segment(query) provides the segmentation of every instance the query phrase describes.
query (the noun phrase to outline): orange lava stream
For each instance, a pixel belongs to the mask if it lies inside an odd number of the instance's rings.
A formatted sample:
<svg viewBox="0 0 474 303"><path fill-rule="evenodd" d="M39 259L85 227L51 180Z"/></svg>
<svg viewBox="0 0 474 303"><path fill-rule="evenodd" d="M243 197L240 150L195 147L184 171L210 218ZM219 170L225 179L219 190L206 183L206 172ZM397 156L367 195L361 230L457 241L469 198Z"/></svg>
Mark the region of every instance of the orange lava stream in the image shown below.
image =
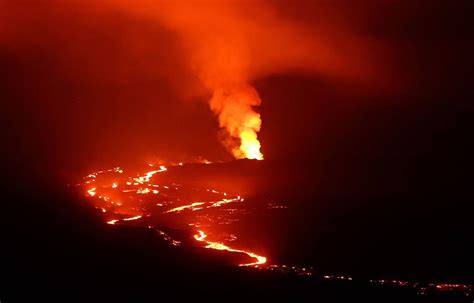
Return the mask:
<svg viewBox="0 0 474 303"><path fill-rule="evenodd" d="M149 194L162 195L161 191L179 190L177 186L172 186L153 184L151 180L155 174L167 171L166 167L162 165L158 169L146 172L142 175L125 176L125 180L116 179L110 180L106 178L107 182L105 186L101 178L114 174L123 174L124 170L119 167L107 170L98 171L85 176L82 183L76 186L83 186L85 190L85 195L98 203L95 207L104 213L109 213L120 218L105 221L109 225L124 224L129 221L139 220L143 217L152 216L143 208L130 208L118 194L123 193L130 195L141 195L134 198L141 202ZM267 264L267 258L246 250L233 248L221 242L210 241L207 234L199 228L194 235L195 240L204 244L203 248L234 253L244 254L256 260L254 262L238 264L240 266L263 268L271 271L288 272L309 276L315 274L314 268L310 268L272 264ZM214 189L205 189L208 193L220 196L220 200L214 199L203 202L187 202L188 204L177 206L160 212L160 214L173 214L179 220L180 215L197 218L204 212L220 208L229 203L240 203L245 201L241 196L233 196L225 192L221 192ZM426 285L410 281L375 279L367 282L383 285L391 285L403 287L413 287L418 293L423 295L434 289L439 292L459 291L467 296L473 292L474 286L465 284L433 283ZM246 147L241 146L240 152L245 149L244 155L248 158L263 159L263 155L259 151L260 144L252 134L246 140L242 140L242 145L246 145L246 142L252 142ZM180 246L182 242L172 238L164 232L151 225L147 225L147 228L155 229L160 237L174 246ZM325 274L321 278L332 280L354 280L349 276ZM287 206L269 203L268 209L283 209ZM161 207L168 207L169 201L159 201L153 205ZM226 223L222 217L215 215L216 224ZM194 220L187 225L197 228L202 225ZM211 164L205 160L199 163ZM183 166L185 163L178 163L177 166ZM212 227L207 227L209 232L212 231ZM159 191L153 188L161 188ZM193 217L195 211L197 217ZM184 202L178 199L179 203Z"/></svg>
<svg viewBox="0 0 474 303"><path fill-rule="evenodd" d="M168 169L164 166L160 166L160 168L161 169L148 172L143 176L139 176L139 177L132 179L138 183L142 184L146 182L149 182L152 176L157 173L159 172L163 172L167 170Z"/></svg>
<svg viewBox="0 0 474 303"><path fill-rule="evenodd" d="M195 206L197 206L205 204L205 202L195 202L189 205L186 205L174 208L167 211L165 213L179 212L185 209L198 210L203 208L197 207Z"/></svg>
<svg viewBox="0 0 474 303"><path fill-rule="evenodd" d="M95 193L96 189L95 187L93 188L92 188L88 190L87 189L87 193L92 197L95 196L96 192Z"/></svg>
<svg viewBox="0 0 474 303"><path fill-rule="evenodd" d="M119 195L125 193L127 198L135 197L135 201L141 202L148 197L162 198L152 204L160 207L160 215L171 214L178 220L183 217L192 218L188 225L198 229L205 225L212 238L212 227L205 221L202 225L199 219L208 211L217 212L216 208L221 208L228 211L233 211L223 206L230 203L241 203L245 201L243 197L233 195L213 189L204 189L211 195L218 195L220 199L209 198L200 202L185 201L188 204L182 205L183 201L179 199L179 195L175 197L175 201L163 200L168 191L177 191L181 188L179 184L165 185L154 184L151 180L155 174L167 171L166 166L160 165L159 169L146 172L142 175L127 176L117 179L117 175L114 175L112 180L108 179L109 174L123 174L124 170L119 167L95 172L84 177L82 183L75 185L84 187L86 196L96 203L95 207L103 213L109 213L120 219L109 218L106 223L112 225L120 224L152 216L146 208L134 206L130 201ZM210 241L204 231L197 229L194 235L195 240L204 244L203 248L234 253L244 254L256 260L254 262L238 264L240 266L248 266L285 273L289 272L300 275L310 276L315 273L312 267L308 268L302 267L272 264L267 264L267 258L246 250L233 248L221 242ZM419 294L425 294L433 289L440 292L453 291L459 291L467 295L471 294L474 289L473 285L463 284L433 283L425 285L415 282L399 280L391 280L375 279L367 282L383 285L389 285L411 287L417 290ZM264 159L260 151L260 145L255 135L251 133L248 137L242 140L238 155L253 159ZM171 245L180 247L182 242L172 238L164 232L158 229L152 224L145 227L156 230L157 234ZM352 277L348 276L325 274L322 278L332 280L343 280L352 281ZM225 224L232 221L214 213L212 219L218 224ZM269 203L268 209L284 209L288 206ZM205 160L197 163L211 164ZM162 209L170 206L175 206L167 210ZM175 166L182 166L185 164L181 162ZM216 234L219 238L223 234ZM236 204L236 208L242 207ZM236 236L232 235L235 241Z"/></svg>
<svg viewBox="0 0 474 303"><path fill-rule="evenodd" d="M159 169L146 172L142 175L138 175L134 177L129 177L126 182L112 181L109 186L97 184L104 173L117 173L121 174L125 171L118 167L108 170L99 171L86 176L83 185L86 185L86 195L92 198L97 199L106 203L106 205L95 206L105 213L109 212L118 215L122 213L116 211L117 207L123 208L122 201L116 200L106 191L112 189L116 192L129 193L133 193L141 195L154 194L160 194L160 191L148 187L158 187L167 190L178 190L178 187L170 187L166 185L152 184L151 179L155 174L167 171L167 167L160 165ZM186 210L194 212L199 211L204 209L217 208L229 203L239 203L244 202L244 198L240 196L229 197L227 193L218 191L214 189L207 189L206 191L217 195L221 195L222 199L218 200L202 202L190 202L185 205L180 205L162 212L162 214L173 213L177 214ZM194 235L195 240L206 243L205 248L244 254L256 260L255 262L240 264L238 266L258 266L267 263L267 258L245 250L231 248L223 243L210 241L207 239L207 235L202 231L198 229L198 234ZM139 213L125 218L108 220L106 223L112 225L140 219L144 216L143 210L134 209L132 213L137 211ZM166 236L171 244L177 246L178 241L172 239ZM256 148L256 157L258 158L259 152ZM182 163L177 164L182 166Z"/></svg>
<svg viewBox="0 0 474 303"><path fill-rule="evenodd" d="M143 217L140 215L138 215L136 216L122 219L122 221L130 221L137 220ZM107 224L115 225L116 222L121 221L118 219L113 220L107 221Z"/></svg>
<svg viewBox="0 0 474 303"><path fill-rule="evenodd" d="M140 215L139 215L132 217L123 219L123 221L128 221L137 220L143 217Z"/></svg>
<svg viewBox="0 0 474 303"><path fill-rule="evenodd" d="M239 264L239 266L256 266L265 264L267 260L266 257L257 255L257 254L247 251L235 249L229 247L223 244L218 242L214 242L207 240L206 241L207 236L203 231L199 230L198 229L198 234L194 235L194 238L198 241L203 242L207 244L205 247L206 248L218 250L223 250L231 252L243 253L257 260L256 262Z"/></svg>

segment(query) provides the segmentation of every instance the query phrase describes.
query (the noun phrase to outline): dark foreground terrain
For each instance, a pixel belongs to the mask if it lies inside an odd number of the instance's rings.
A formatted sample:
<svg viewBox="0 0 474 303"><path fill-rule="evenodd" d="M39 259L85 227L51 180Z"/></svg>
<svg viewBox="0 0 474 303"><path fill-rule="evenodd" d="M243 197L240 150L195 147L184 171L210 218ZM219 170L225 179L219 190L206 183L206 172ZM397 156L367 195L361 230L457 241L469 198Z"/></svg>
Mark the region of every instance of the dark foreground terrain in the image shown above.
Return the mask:
<svg viewBox="0 0 474 303"><path fill-rule="evenodd" d="M421 295L419 289L369 283L370 278L407 279L427 284L432 282L465 283L472 281L472 250L469 243L470 221L466 212L469 206L459 199L444 207L436 201L403 198L397 201L382 200L353 194L351 199L337 198L328 191L325 195L315 195L310 186L305 191L302 179L295 178L291 169L269 162L243 162L192 167L179 171L170 171L167 177L177 179L184 184L193 182L193 172L219 180L217 186L226 190L226 183L248 188L244 182L261 182L271 175L278 186L260 183L260 190L246 195L262 198L262 191L267 192L267 198L290 199L290 191L295 195L286 215L255 224L255 233L271 254L274 261L298 265L310 265L325 272L348 274L355 278L351 281L328 280L317 274L309 277L295 274L232 266L232 256L194 246L173 247L145 228L130 226L105 224L101 212L97 211L82 194L66 187L41 186L26 179L4 181L2 220L2 283L0 293L2 302L25 301L155 301L188 297L218 301L252 300L260 297L265 300L282 299L288 301L310 299L324 301L369 301L472 302L472 297L460 292L429 292ZM230 171L234 172L226 181L222 176ZM206 178L200 178L199 182L210 183Z"/></svg>

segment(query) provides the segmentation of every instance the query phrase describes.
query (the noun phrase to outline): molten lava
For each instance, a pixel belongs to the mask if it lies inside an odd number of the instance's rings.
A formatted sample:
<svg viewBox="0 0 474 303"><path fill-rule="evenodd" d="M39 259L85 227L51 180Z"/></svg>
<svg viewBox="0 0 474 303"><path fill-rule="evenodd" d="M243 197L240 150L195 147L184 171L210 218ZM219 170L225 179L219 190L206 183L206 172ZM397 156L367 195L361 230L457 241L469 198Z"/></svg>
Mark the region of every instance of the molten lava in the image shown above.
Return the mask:
<svg viewBox="0 0 474 303"><path fill-rule="evenodd" d="M178 184L173 183L168 185L153 183L154 174L166 172L167 168L162 165L157 169L133 176L118 176L125 171L119 168L92 173L85 177L83 183L87 196L93 198L96 208L107 214L107 224L113 225L120 224L126 224L130 221L135 221L138 226L144 217L152 217L151 213L155 213L155 217L166 219L171 215L173 220L184 222L195 230L194 240L205 243L204 248L225 251L238 254L244 254L254 259L255 262L240 264L238 266L262 266L267 262L267 258L248 250L232 248L222 241L210 241L208 235L198 228L205 226L211 238L225 238L217 229L212 233L213 226L225 225L230 226L239 221L242 211L237 208L230 208L229 205L235 204L239 205L245 201L240 195L231 195L226 192L221 192L215 189L191 190L206 198L198 202L186 201L180 197L189 195L189 190ZM182 243L147 222L145 227L156 229L160 236L174 246L178 246ZM238 239L234 234L231 241ZM257 156L261 155L256 148ZM183 166L180 162L176 167ZM158 216L155 208L159 209ZM147 201L154 201L147 205Z"/></svg>
<svg viewBox="0 0 474 303"><path fill-rule="evenodd" d="M197 241L204 242L208 245L204 246L207 248L218 250L223 250L231 252L243 253L248 255L250 257L257 259L257 262L239 264L239 266L254 266L261 265L265 264L267 260L266 257L260 256L254 253L248 251L235 249L229 247L222 243L216 242L214 242L206 240L207 236L203 231L199 230L198 229L198 234L194 235L194 237Z"/></svg>
<svg viewBox="0 0 474 303"><path fill-rule="evenodd" d="M201 207L197 207L197 206L205 204L205 202L195 202L188 205L186 205L170 209L171 210L165 211L168 213L175 212L179 212L185 209L189 209L193 210L193 211L202 209Z"/></svg>
<svg viewBox="0 0 474 303"><path fill-rule="evenodd" d="M165 172L169 169L161 165L158 170L154 170L139 174L125 175L123 170L119 167L92 173L86 176L81 184L84 188L85 194L104 215L107 224L113 225L124 224L131 224L156 230L158 236L173 246L181 246L182 242L189 241L190 238L174 239L172 235L160 230L157 226L171 219L178 223L185 223L192 231L194 240L204 244L203 248L245 255L253 259L253 262L241 263L236 265L307 276L319 275L324 279L353 281L352 277L345 275L337 275L318 272L312 268L272 264L267 264L267 257L259 255L247 248L244 241L239 241L234 229L239 222L251 209L241 196L219 191L215 189L187 189L179 184L156 184L153 179L156 174ZM428 284L424 285L418 282L399 280L391 280L375 279L367 282L383 285L389 285L415 289L420 294L424 295L430 292L459 292L469 297L473 291L473 285L437 283ZM286 209L287 205L282 205L272 202L267 204L267 210L279 210ZM199 202L189 201L183 197L189 197L190 191L203 198ZM244 154L250 157L261 155L258 148L253 149L250 144L249 154ZM176 167L184 166L180 162ZM231 241L236 244L229 245Z"/></svg>

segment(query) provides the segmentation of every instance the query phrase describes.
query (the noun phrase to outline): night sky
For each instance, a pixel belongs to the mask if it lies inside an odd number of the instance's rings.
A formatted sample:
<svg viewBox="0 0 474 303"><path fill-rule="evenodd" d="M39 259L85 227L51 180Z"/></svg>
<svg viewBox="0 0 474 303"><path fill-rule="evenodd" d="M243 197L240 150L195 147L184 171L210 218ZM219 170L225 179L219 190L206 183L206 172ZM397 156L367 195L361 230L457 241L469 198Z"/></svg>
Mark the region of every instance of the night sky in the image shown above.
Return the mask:
<svg viewBox="0 0 474 303"><path fill-rule="evenodd" d="M63 178L74 176L88 169L157 158L174 161L200 156L214 160L228 160L233 159L217 140L217 123L207 104L209 95L196 78L188 63L189 59L177 34L153 18L130 9L106 4L102 6L76 1L2 1L0 38L1 54L4 149L9 164L35 171L45 169L40 174ZM318 67L306 70L298 66L257 73L251 80L261 95L263 105L258 109L263 121L261 136L263 151L267 159L282 158L294 161L303 158L317 159L322 154L347 154L365 159L398 156L422 156L428 154L434 157L465 152L464 144L468 139L468 113L472 108L472 25L468 20L473 5L468 1L449 4L444 1L365 1L355 4L351 1L301 1L291 4L286 1L269 2L282 19L298 22L312 34L305 38L331 43L335 53L343 58L341 66L334 72ZM267 45L255 60L282 51ZM318 58L317 50L310 55Z"/></svg>

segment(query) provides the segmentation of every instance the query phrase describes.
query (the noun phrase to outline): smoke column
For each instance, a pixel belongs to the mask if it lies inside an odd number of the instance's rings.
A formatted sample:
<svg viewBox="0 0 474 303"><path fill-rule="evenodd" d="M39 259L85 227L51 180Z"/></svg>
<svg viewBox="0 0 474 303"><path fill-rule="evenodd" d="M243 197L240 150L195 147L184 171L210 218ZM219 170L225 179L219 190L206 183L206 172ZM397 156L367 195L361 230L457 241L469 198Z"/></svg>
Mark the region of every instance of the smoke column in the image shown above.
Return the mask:
<svg viewBox="0 0 474 303"><path fill-rule="evenodd" d="M251 84L253 80L272 74L288 71L307 72L315 72L327 78L364 84L376 82L381 78L374 63L377 59L377 50L373 43L353 33L349 25L323 17L309 25L291 18L282 16L271 1L234 1L198 0L200 1L160 0L108 0L113 8L158 22L178 35L188 56L189 64L204 88L211 96L209 103L211 110L218 116L219 125L224 131L220 137L222 142L236 158L263 159L258 138L258 133L262 125L261 115L254 110L261 102L258 92Z"/></svg>
<svg viewBox="0 0 474 303"><path fill-rule="evenodd" d="M164 22L166 26L178 31L189 54L190 64L208 91L213 95L209 101L210 108L218 118L219 125L224 131L220 133L220 138L225 147L238 159L245 158L263 160L263 155L260 150L261 145L257 134L260 130L262 122L259 114L253 109L262 103L257 92L249 83L252 57L250 49L251 42L247 37L252 33L239 25L245 25L246 17L241 15L240 8L237 2L213 1L199 1L198 9L188 2L177 2L165 1L159 5L161 9L158 15L160 21Z"/></svg>

